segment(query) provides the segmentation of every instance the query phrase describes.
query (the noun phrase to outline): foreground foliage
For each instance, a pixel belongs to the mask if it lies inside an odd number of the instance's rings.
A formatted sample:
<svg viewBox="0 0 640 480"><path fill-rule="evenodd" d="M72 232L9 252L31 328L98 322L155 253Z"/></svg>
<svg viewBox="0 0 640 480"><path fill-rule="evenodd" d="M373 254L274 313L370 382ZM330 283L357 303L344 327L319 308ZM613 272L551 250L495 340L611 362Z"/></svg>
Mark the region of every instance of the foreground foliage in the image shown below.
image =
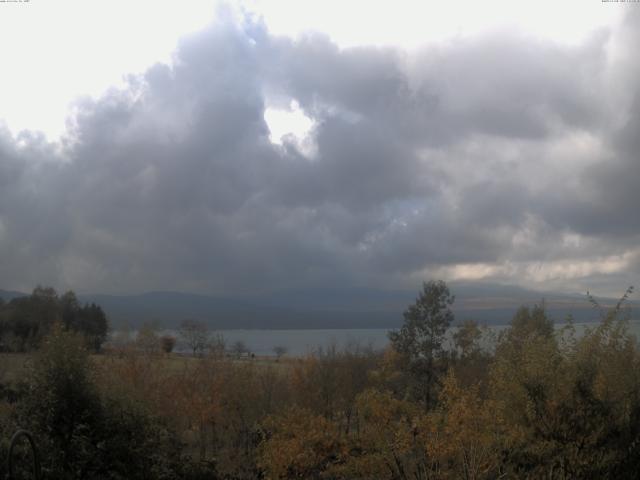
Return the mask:
<svg viewBox="0 0 640 480"><path fill-rule="evenodd" d="M33 431L41 444L45 477L59 479L218 479L493 479L498 478L561 479L633 479L640 468L640 350L629 330L623 300L609 310L601 308L602 320L582 333L570 322L556 330L543 305L518 309L510 325L485 349L487 332L472 322L463 322L446 343L444 326L452 320L449 308L453 299L442 282L426 283L415 305L407 309L405 329L392 335L392 346L383 353L353 345L346 349L328 348L303 358L282 358L269 362L227 358L216 349L196 357L179 357L155 349L123 348L113 355L90 356L86 337L58 322L43 340L23 382L6 382L0 364L0 456L5 457L7 436L19 425Z"/></svg>

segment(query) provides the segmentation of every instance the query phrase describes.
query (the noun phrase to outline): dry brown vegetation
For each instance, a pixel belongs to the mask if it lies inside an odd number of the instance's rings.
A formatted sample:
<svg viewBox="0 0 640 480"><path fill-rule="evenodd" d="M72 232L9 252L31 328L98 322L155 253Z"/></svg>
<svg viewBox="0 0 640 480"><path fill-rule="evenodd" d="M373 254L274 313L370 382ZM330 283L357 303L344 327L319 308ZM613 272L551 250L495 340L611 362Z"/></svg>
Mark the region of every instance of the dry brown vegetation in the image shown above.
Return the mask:
<svg viewBox="0 0 640 480"><path fill-rule="evenodd" d="M18 397L0 401L0 424L6 433L19 420L35 419L31 426L47 445L49 472L66 472L67 478L82 478L77 471L92 471L93 478L358 479L476 479L517 478L546 479L633 478L640 464L640 350L620 307L604 313L601 321L579 337L569 322L564 329L555 330L542 307L519 309L510 326L495 339L495 351L481 350L482 331L468 321L457 330L454 350L429 347L433 358L425 363L423 350L415 350L415 357L392 344L384 353L354 346L344 351L332 348L301 358L230 359L223 355L183 356L132 347L108 354L82 357L82 341L59 331L32 360L26 355L1 355L0 378ZM71 430L78 436L70 445L46 429L53 420L64 430L72 420L49 411L65 413L72 398L84 419ZM118 453L133 450L148 463L118 465ZM44 401L29 392L50 392L50 384L67 392L62 398L47 394ZM109 442L111 455L102 458L101 442ZM429 381L429 402L425 402L425 381ZM84 381L68 383L70 373ZM428 377L423 372L425 365L433 369Z"/></svg>

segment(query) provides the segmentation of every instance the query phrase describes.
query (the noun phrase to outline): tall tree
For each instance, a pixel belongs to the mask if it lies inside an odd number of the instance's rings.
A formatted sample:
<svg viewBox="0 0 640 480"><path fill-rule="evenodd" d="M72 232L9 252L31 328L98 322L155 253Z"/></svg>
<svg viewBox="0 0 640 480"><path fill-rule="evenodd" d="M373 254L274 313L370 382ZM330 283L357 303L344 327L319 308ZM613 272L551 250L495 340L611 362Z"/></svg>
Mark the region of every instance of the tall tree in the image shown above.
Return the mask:
<svg viewBox="0 0 640 480"><path fill-rule="evenodd" d="M482 336L482 331L476 322L472 320L465 320L462 324L458 326L453 336L453 341L458 353L462 359L467 358L480 350L480 340Z"/></svg>
<svg viewBox="0 0 640 480"><path fill-rule="evenodd" d="M153 355L159 352L160 342L157 325L152 322L145 322L139 329L137 333L135 342L138 349L148 355Z"/></svg>
<svg viewBox="0 0 640 480"><path fill-rule="evenodd" d="M191 349L194 356L195 356L199 353L203 353L209 343L209 333L206 324L197 320L185 319L180 323L179 333L185 344Z"/></svg>
<svg viewBox="0 0 640 480"><path fill-rule="evenodd" d="M547 338L553 337L554 333L554 325L553 320L549 318L546 312L544 300L540 305L534 305L532 309L527 306L521 306L516 313L513 318L510 325L511 327L508 331L513 337L523 341L535 335Z"/></svg>
<svg viewBox="0 0 640 480"><path fill-rule="evenodd" d="M100 402L97 391L93 382L91 366L82 336L65 330L57 323L50 336L46 337L41 348L35 358L32 370L29 372L26 384L27 394L19 406L18 414L22 423L30 428L38 435L48 468L56 473L56 478L80 478L95 460L95 443L92 438L93 432L100 421Z"/></svg>
<svg viewBox="0 0 640 480"><path fill-rule="evenodd" d="M69 290L60 297L60 301L62 316L62 322L66 329L78 330L77 325L77 319L78 313L81 307L76 295L73 291Z"/></svg>
<svg viewBox="0 0 640 480"><path fill-rule="evenodd" d="M408 371L413 379L412 385L415 395L421 399L426 409L430 408L435 400L434 395L439 375L443 369L442 361L444 357L443 344L445 334L454 319L454 315L450 308L455 299L444 280L423 282L423 289L413 305L409 306L404 313L404 323L399 331L392 331L388 334L394 349L406 357Z"/></svg>
<svg viewBox="0 0 640 480"><path fill-rule="evenodd" d="M108 322L105 314L101 307L92 303L81 308L79 312L79 331L84 334L89 346L95 351L99 351L102 345L106 340L108 332Z"/></svg>
<svg viewBox="0 0 640 480"><path fill-rule="evenodd" d="M88 347L95 351L99 351L102 345L106 340L108 332L108 322L105 314L101 307L93 303L82 306L73 291L68 291L59 299L62 320L63 324L67 329L82 333L85 337Z"/></svg>

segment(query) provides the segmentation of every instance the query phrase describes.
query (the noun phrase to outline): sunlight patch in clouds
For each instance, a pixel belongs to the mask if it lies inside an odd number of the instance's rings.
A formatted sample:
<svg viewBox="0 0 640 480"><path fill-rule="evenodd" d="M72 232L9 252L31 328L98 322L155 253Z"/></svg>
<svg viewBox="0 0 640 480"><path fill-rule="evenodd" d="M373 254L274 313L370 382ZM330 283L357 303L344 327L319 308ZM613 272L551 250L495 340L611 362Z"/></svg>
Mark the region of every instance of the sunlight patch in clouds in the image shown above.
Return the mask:
<svg viewBox="0 0 640 480"><path fill-rule="evenodd" d="M265 109L264 117L269 129L271 142L278 145L282 145L287 136L293 136L297 143L302 143L310 132L314 124L313 120L305 115L297 101L292 100L289 105L289 109L284 109L269 107Z"/></svg>
<svg viewBox="0 0 640 480"><path fill-rule="evenodd" d="M522 262L507 261L502 263L480 263L458 264L437 268L435 272L432 268L421 272L419 276L426 278L433 275L455 281L491 280L504 281L537 287L548 282L577 280L596 275L621 273L625 271L638 253L630 251L623 254L600 257L590 260L575 260L563 259L554 261Z"/></svg>

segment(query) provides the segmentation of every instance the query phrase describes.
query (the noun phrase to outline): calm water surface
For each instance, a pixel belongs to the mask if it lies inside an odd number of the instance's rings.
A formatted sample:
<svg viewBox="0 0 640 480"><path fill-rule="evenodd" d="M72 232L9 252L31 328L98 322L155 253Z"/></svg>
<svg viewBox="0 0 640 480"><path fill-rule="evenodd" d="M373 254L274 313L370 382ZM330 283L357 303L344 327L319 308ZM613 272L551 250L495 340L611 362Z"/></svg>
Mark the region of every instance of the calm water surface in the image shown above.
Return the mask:
<svg viewBox="0 0 640 480"><path fill-rule="evenodd" d="M225 341L228 348L238 341L242 341L253 354L260 355L273 355L275 347L280 346L284 347L289 355L299 356L314 352L320 348L325 349L334 346L341 349L351 345L358 345L362 347L371 347L375 349L384 349L388 343L388 336L389 329L325 329L303 330L240 330L221 330L214 332L223 335ZM640 339L640 320L630 321L630 331ZM585 328L596 326L596 323L580 323L575 325L578 334L582 333ZM487 327L490 335L496 335L507 326L504 325ZM179 337L177 331L167 330L163 332ZM178 341L177 350L182 351L188 350ZM561 328L565 324L556 324L556 328ZM456 329L451 329L448 338Z"/></svg>

